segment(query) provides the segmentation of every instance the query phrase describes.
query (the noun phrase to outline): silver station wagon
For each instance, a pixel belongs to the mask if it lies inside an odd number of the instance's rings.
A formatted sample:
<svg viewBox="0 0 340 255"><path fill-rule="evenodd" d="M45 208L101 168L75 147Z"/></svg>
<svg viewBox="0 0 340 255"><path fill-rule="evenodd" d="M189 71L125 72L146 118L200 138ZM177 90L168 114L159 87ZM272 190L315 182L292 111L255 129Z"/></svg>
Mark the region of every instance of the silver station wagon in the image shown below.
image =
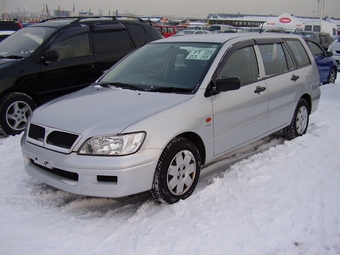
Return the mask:
<svg viewBox="0 0 340 255"><path fill-rule="evenodd" d="M319 73L313 56L303 39L298 36L285 34L226 33L191 36L185 36L162 39L145 45L120 61L89 87L50 102L36 109L31 117L21 143L26 172L33 177L56 188L73 193L101 197L122 197L150 190L155 199L160 202L173 203L190 196L196 187L202 167L243 146L278 131L288 140L306 134L310 114L317 109L320 97Z"/></svg>

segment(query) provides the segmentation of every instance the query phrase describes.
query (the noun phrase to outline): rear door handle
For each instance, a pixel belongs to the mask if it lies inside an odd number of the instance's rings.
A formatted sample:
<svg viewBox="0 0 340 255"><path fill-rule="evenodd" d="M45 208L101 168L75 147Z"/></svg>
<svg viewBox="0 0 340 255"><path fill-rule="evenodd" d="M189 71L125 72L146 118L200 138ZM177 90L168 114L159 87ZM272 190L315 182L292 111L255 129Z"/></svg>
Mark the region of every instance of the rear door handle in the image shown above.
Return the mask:
<svg viewBox="0 0 340 255"><path fill-rule="evenodd" d="M298 75L294 75L293 73L291 80L294 81L298 80L299 78L299 76Z"/></svg>
<svg viewBox="0 0 340 255"><path fill-rule="evenodd" d="M266 88L267 87L257 86L255 91L254 92L254 93L258 93L258 94L266 90Z"/></svg>

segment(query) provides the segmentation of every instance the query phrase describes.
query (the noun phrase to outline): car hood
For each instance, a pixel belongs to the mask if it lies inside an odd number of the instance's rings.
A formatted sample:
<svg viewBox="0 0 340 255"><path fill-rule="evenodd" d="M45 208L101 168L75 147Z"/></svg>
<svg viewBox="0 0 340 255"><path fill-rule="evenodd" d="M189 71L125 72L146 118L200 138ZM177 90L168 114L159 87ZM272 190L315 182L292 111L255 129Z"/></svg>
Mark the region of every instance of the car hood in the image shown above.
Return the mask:
<svg viewBox="0 0 340 255"><path fill-rule="evenodd" d="M335 41L329 46L334 50L340 50L340 42L339 41Z"/></svg>
<svg viewBox="0 0 340 255"><path fill-rule="evenodd" d="M21 59L17 60L19 59L6 59L0 58L0 70L4 69L19 62L20 60L21 62Z"/></svg>
<svg viewBox="0 0 340 255"><path fill-rule="evenodd" d="M193 95L188 95L169 93L149 92L145 92L116 88L107 88L90 86L84 89L47 103L35 110L31 121L34 123L84 135L85 137L90 136L106 134L120 133L129 126L144 118L189 99Z"/></svg>

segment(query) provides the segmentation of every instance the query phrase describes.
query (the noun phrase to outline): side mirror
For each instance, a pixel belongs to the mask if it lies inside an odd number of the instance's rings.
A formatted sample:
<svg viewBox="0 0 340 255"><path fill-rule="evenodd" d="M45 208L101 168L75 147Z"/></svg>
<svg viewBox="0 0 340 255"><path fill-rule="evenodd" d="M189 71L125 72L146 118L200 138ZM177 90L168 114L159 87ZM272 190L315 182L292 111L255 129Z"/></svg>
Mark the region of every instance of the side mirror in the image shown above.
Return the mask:
<svg viewBox="0 0 340 255"><path fill-rule="evenodd" d="M333 53L328 51L326 51L326 57L332 57L333 55Z"/></svg>
<svg viewBox="0 0 340 255"><path fill-rule="evenodd" d="M57 51L55 50L48 50L43 54L42 59L42 60L47 61L57 60L59 57L59 55Z"/></svg>
<svg viewBox="0 0 340 255"><path fill-rule="evenodd" d="M222 92L230 91L235 90L236 90L240 89L241 85L241 82L239 77L237 76L233 77L220 77L216 82L217 91Z"/></svg>
<svg viewBox="0 0 340 255"><path fill-rule="evenodd" d="M236 77L220 77L220 78L216 80L216 85L214 85L212 81L205 91L205 97L207 97L219 94L219 93L228 91L237 90L241 88L241 82L239 77L235 76Z"/></svg>

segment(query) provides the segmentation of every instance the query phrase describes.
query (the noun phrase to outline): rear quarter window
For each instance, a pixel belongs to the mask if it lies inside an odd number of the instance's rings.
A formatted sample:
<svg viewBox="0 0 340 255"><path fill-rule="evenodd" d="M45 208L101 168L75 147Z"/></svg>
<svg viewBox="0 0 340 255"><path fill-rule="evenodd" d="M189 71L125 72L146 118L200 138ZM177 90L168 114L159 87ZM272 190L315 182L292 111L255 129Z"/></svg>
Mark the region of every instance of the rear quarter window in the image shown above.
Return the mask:
<svg viewBox="0 0 340 255"><path fill-rule="evenodd" d="M124 24L128 30L132 38L136 48L138 48L146 44L147 42L147 32L144 27L137 24L130 24L126 23L128 24Z"/></svg>
<svg viewBox="0 0 340 255"><path fill-rule="evenodd" d="M285 42L292 54L294 59L297 66L298 67L302 67L311 64L311 61L304 46L299 39L286 39Z"/></svg>

